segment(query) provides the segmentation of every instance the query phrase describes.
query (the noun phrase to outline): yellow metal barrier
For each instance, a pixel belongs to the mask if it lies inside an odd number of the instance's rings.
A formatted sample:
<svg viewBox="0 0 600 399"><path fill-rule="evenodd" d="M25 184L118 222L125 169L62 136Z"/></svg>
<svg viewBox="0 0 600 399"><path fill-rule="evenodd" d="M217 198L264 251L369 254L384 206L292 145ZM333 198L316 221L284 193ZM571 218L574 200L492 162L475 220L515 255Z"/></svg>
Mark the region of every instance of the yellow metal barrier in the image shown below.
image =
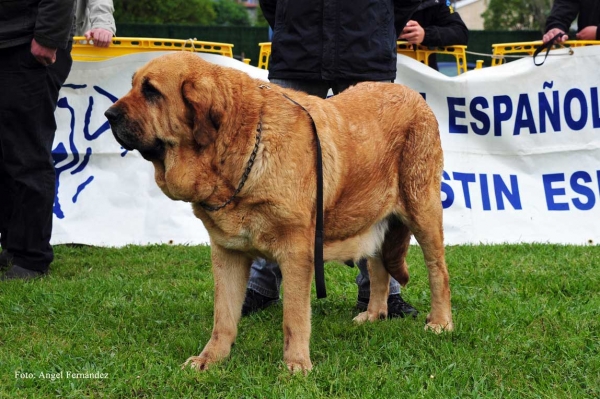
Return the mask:
<svg viewBox="0 0 600 399"><path fill-rule="evenodd" d="M412 45L407 42L399 41L397 43L397 50L398 54L406 55L423 63L428 66L428 56L434 53L439 54L447 54L452 55L456 58L458 75L459 74L467 71L466 54L466 46L462 45L429 48L424 46L418 46L416 50L414 50ZM268 69L269 58L271 53L271 42L262 42L264 43L259 43L260 51L259 55L258 68L264 69Z"/></svg>
<svg viewBox="0 0 600 399"><path fill-rule="evenodd" d="M263 42L259 44L260 49L259 53L258 68L264 69L268 69L269 58L271 53L271 42Z"/></svg>
<svg viewBox="0 0 600 399"><path fill-rule="evenodd" d="M404 41L397 41L397 53L403 55L408 56L427 65L430 54L447 54L456 57L457 71L458 75L467 71L466 50L467 46L463 45L444 46L436 47L429 47L417 45L415 50L412 44Z"/></svg>
<svg viewBox="0 0 600 399"><path fill-rule="evenodd" d="M504 55L509 54L533 55L535 51L544 42L540 41L525 42L507 43L493 44L492 47L493 51L492 62L492 66L500 65L506 62ZM600 41L578 40L569 40L563 43L554 45L552 49L559 49L565 47L578 47L594 45L600 45Z"/></svg>
<svg viewBox="0 0 600 399"><path fill-rule="evenodd" d="M74 61L101 61L119 56L142 52L167 51L184 51L214 53L233 58L233 44L199 41L190 39L186 40L172 39L140 38L134 38L120 37L112 39L112 44L108 47L96 47L83 37L74 37L73 48L71 53Z"/></svg>

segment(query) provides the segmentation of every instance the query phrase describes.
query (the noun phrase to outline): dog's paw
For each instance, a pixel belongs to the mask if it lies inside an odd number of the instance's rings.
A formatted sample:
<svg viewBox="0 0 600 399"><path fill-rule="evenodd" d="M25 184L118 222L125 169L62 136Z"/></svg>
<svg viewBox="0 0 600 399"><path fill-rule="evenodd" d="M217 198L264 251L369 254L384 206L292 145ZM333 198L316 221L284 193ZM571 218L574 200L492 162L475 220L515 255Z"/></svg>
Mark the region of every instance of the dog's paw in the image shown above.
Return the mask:
<svg viewBox="0 0 600 399"><path fill-rule="evenodd" d="M201 354L200 356L195 356L189 357L181 367L183 369L189 366L193 369L200 371L207 370L209 366L216 362L208 357Z"/></svg>
<svg viewBox="0 0 600 399"><path fill-rule="evenodd" d="M439 334L443 332L450 332L454 330L454 326L451 320L449 320L441 322L437 322L437 323L431 320L431 315L428 315L426 321L425 330L427 331L431 331L437 334Z"/></svg>
<svg viewBox="0 0 600 399"><path fill-rule="evenodd" d="M312 370L312 364L309 358L306 360L300 360L286 361L287 366L289 371L294 374L297 373L302 372L306 376L308 372Z"/></svg>
<svg viewBox="0 0 600 399"><path fill-rule="evenodd" d="M387 317L387 311L371 312L365 311L356 316L353 320L355 322L359 324L361 324L368 321L370 322L374 322L380 320L385 320Z"/></svg>

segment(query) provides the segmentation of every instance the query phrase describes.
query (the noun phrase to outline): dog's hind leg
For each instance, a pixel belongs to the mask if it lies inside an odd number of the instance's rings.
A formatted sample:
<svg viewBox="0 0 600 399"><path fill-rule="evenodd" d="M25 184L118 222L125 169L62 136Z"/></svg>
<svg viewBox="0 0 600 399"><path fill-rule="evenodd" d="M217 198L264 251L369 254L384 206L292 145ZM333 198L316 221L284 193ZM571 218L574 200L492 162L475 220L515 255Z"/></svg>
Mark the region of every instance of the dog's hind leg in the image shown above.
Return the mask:
<svg viewBox="0 0 600 399"><path fill-rule="evenodd" d="M385 236L381 251L382 255L383 265L390 275L399 282L402 286L406 286L409 280L409 276L408 267L406 261L406 257L410 244L411 233L408 227L395 215L391 215L388 219L388 229Z"/></svg>
<svg viewBox="0 0 600 399"><path fill-rule="evenodd" d="M369 303L366 311L359 314L353 320L358 323L362 323L370 320L371 322L382 319L386 319L388 310L387 306L387 302L389 287L390 276L384 267L382 260L378 257L371 257L367 258L370 281L370 294Z"/></svg>
<svg viewBox="0 0 600 399"><path fill-rule="evenodd" d="M445 260L445 251L443 239L442 212L442 207L439 195L439 183L424 189L425 193L416 201L410 204L411 211L406 215L404 221L412 231L423 252L426 265L428 269L429 282L431 294L431 311L427 318L426 329L430 329L438 333L444 330L453 331L450 296L449 277Z"/></svg>
<svg viewBox="0 0 600 399"><path fill-rule="evenodd" d="M210 339L199 356L193 356L187 359L183 366L190 364L193 369L206 370L211 364L219 361L228 356L237 334L237 326L240 319L251 262L251 259L238 252L229 251L211 242L212 266L215 286L214 303L214 322L212 334Z"/></svg>

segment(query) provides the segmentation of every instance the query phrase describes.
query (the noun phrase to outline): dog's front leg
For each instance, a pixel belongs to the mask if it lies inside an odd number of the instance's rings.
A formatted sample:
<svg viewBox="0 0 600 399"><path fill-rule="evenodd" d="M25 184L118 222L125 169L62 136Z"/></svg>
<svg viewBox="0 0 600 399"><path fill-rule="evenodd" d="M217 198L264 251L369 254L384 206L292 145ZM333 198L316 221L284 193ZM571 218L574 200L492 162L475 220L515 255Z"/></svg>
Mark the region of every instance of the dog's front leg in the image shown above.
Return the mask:
<svg viewBox="0 0 600 399"><path fill-rule="evenodd" d="M210 339L199 356L193 356L187 359L183 366L190 364L193 369L206 370L211 364L219 361L228 356L237 334L237 326L241 316L241 311L248 279L251 260L240 253L227 250L212 243L211 250L215 289L214 302L214 324L212 334Z"/></svg>
<svg viewBox="0 0 600 399"><path fill-rule="evenodd" d="M310 313L310 296L313 273L312 254L287 254L286 260L279 260L283 278L283 318L284 346L284 360L289 370L294 373L301 371L305 373L312 369L309 347L311 328Z"/></svg>

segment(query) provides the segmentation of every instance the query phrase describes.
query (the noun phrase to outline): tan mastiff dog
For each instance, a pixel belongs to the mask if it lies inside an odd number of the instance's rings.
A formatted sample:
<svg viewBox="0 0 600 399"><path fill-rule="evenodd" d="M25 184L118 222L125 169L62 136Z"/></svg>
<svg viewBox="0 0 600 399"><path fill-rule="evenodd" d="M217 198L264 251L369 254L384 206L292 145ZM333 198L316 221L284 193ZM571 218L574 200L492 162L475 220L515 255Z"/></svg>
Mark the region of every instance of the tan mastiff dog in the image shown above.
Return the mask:
<svg viewBox="0 0 600 399"><path fill-rule="evenodd" d="M190 202L209 233L215 286L213 334L199 356L190 357L186 363L201 371L228 356L235 339L252 258L261 257L278 262L283 275L284 360L291 371L306 371L312 368L309 352L311 326L310 296L313 273L313 248L315 240L316 150L311 116L315 122L323 153L324 203L324 256L326 260L368 259L371 287L368 309L354 318L358 322L379 320L387 315L388 282L391 275L404 285L409 280L405 259L412 233L421 246L428 271L431 294L431 308L426 327L437 332L453 329L448 274L444 254L440 185L443 157L436 118L419 93L401 85L389 83L362 83L326 100L253 79L243 72L209 63L192 53L178 52L154 59L134 73L131 91L105 111L114 135L123 148L137 150L154 165L156 183L170 199Z"/></svg>

